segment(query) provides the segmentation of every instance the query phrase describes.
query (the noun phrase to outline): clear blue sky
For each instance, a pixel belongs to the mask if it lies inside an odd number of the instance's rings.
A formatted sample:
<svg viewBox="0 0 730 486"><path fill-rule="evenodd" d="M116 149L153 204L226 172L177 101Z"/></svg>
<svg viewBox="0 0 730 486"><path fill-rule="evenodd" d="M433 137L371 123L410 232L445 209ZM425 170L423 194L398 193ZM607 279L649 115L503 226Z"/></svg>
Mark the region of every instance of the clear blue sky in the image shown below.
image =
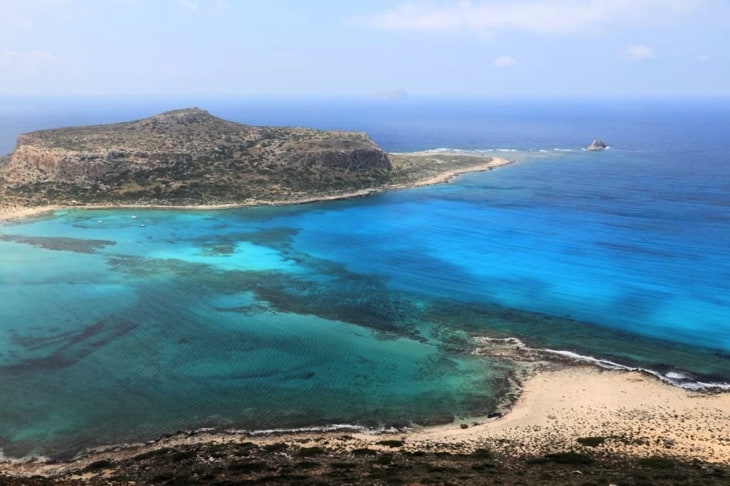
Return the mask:
<svg viewBox="0 0 730 486"><path fill-rule="evenodd" d="M59 95L364 96L397 97L406 94L413 96L730 96L730 1L724 0L321 0L2 0L0 11L0 95Z"/></svg>

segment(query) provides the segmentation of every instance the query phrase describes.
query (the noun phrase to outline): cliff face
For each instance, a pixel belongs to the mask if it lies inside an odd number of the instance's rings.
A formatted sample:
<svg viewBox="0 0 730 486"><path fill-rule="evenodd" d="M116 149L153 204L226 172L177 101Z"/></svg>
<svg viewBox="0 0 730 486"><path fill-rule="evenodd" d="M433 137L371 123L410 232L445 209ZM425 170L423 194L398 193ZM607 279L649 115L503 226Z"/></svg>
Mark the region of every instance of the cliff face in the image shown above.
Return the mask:
<svg viewBox="0 0 730 486"><path fill-rule="evenodd" d="M300 195L325 194L371 187L387 179L392 167L388 156L363 133L324 131L300 128L253 127L219 119L200 109L194 108L168 112L138 121L105 125L47 130L21 135L12 155L0 162L0 188L6 197L27 204L83 202L182 204L241 202L251 199L278 199Z"/></svg>

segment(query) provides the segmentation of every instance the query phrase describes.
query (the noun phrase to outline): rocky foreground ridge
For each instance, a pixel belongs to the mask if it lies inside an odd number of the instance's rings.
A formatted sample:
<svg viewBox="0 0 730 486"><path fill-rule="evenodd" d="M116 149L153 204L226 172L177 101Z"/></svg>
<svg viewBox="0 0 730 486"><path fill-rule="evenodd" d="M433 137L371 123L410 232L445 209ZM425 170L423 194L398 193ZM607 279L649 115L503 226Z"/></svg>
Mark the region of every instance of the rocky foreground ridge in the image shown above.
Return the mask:
<svg viewBox="0 0 730 486"><path fill-rule="evenodd" d="M250 126L220 119L197 107L167 112L137 121L103 125L46 130L20 135L14 152L0 163L0 182L5 198L29 205L97 202L183 204L242 202L249 199L288 197L322 191L354 190L380 184L386 180L392 166L388 156L363 133L306 129Z"/></svg>

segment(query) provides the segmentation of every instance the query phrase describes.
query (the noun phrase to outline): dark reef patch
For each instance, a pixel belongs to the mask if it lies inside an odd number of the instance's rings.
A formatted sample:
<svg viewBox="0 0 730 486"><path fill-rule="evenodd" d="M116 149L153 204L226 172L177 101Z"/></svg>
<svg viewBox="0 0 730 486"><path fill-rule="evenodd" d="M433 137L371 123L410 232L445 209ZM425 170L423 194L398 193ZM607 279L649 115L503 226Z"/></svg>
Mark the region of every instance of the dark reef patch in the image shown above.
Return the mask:
<svg viewBox="0 0 730 486"><path fill-rule="evenodd" d="M34 246L40 248L58 251L66 251L91 254L95 253L99 250L116 244L116 241L106 240L83 239L63 237L47 237L16 235L6 235L0 235L0 241L7 241Z"/></svg>

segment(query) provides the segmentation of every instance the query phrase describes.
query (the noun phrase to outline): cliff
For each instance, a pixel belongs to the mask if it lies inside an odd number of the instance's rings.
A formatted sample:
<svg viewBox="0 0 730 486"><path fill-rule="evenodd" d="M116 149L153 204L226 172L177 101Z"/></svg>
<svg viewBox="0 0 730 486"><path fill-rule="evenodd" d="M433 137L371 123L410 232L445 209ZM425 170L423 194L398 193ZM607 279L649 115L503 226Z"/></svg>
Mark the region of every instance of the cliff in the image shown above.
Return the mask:
<svg viewBox="0 0 730 486"><path fill-rule="evenodd" d="M0 217L44 206L127 205L147 206L284 204L362 195L381 190L444 182L463 172L489 170L511 162L477 153L441 150L388 155L363 133L295 128L249 126L217 118L203 110L192 108L167 112L137 121L104 125L43 130L20 135L13 153L0 159Z"/></svg>
<svg viewBox="0 0 730 486"><path fill-rule="evenodd" d="M180 204L243 203L249 200L290 198L305 195L357 190L380 185L387 180L392 167L389 157L363 133L317 130L301 128L256 127L223 120L196 108L167 112L141 120L115 124L46 130L20 135L13 154L0 160L0 186L3 200L26 205L91 203Z"/></svg>

